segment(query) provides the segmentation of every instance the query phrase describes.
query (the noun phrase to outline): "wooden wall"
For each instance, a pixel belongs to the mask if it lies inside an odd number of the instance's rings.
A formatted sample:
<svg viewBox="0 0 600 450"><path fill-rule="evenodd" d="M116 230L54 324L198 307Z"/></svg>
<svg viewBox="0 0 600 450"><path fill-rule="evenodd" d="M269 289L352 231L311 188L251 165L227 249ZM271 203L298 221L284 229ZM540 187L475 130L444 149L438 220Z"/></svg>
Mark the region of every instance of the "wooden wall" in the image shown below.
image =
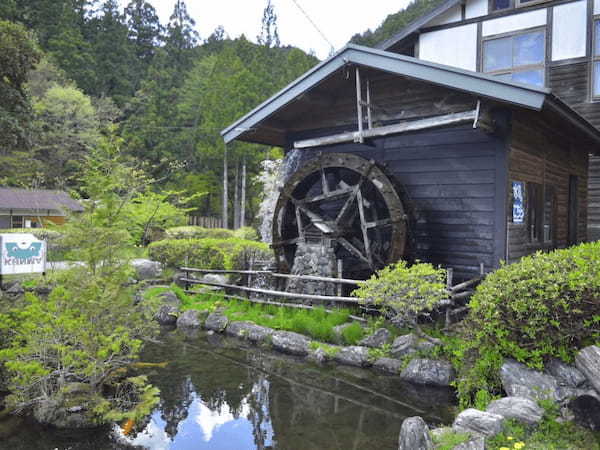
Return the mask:
<svg viewBox="0 0 600 450"><path fill-rule="evenodd" d="M467 278L479 272L479 264L483 262L488 271L497 265L504 256L505 247L506 147L505 141L468 126L433 130L389 137L377 140L374 147L355 144L349 144L303 150L307 159L315 157L318 152L348 152L377 161L394 181L410 216L408 257L454 268L457 278Z"/></svg>
<svg viewBox="0 0 600 450"><path fill-rule="evenodd" d="M600 157L590 157L590 175L588 181L588 191L589 195L588 204L588 240L593 241L600 240Z"/></svg>
<svg viewBox="0 0 600 450"><path fill-rule="evenodd" d="M591 149L583 143L574 144L568 134L569 130L560 124L534 113L515 111L513 115L509 162L509 186L512 181L532 182L544 186L553 186L555 190L555 200L553 228L553 240L549 243L529 243L529 230L526 224L512 224L512 204L507 209L508 235L508 261L512 262L521 257L541 249L561 248L569 245L568 233L569 201L569 178L572 174L578 177L577 242L586 241L587 233L587 183L588 153Z"/></svg>

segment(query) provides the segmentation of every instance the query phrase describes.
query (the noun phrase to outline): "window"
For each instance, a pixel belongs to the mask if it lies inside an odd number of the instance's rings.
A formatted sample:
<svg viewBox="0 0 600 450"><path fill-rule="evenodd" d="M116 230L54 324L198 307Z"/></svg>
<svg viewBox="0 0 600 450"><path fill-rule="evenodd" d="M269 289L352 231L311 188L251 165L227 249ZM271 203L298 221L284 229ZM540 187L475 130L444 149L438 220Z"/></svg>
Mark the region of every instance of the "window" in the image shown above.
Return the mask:
<svg viewBox="0 0 600 450"><path fill-rule="evenodd" d="M516 7L518 8L546 2L551 0L490 0L490 11L500 11L505 10Z"/></svg>
<svg viewBox="0 0 600 450"><path fill-rule="evenodd" d="M552 186L546 186L544 193L544 216L543 235L543 239L545 243L550 243L554 241L554 223L555 211L556 199L555 188Z"/></svg>
<svg viewBox="0 0 600 450"><path fill-rule="evenodd" d="M23 216L10 216L12 217L11 228L23 228Z"/></svg>
<svg viewBox="0 0 600 450"><path fill-rule="evenodd" d="M536 31L505 37L485 40L483 44L483 71L501 78L508 80L540 86L544 86L545 70L544 66L545 60L545 31Z"/></svg>
<svg viewBox="0 0 600 450"><path fill-rule="evenodd" d="M526 221L528 228L528 232L529 242L535 243L541 241L541 236L543 228L543 212L544 205L542 202L542 186L539 184L529 182L526 187L527 194L526 209Z"/></svg>
<svg viewBox="0 0 600 450"><path fill-rule="evenodd" d="M556 198L556 191L555 187L531 182L512 181L512 190L511 194L512 212L511 223L521 226L523 241L532 244L550 244L554 243Z"/></svg>
<svg viewBox="0 0 600 450"><path fill-rule="evenodd" d="M595 99L600 99L600 20L595 20L594 25L594 46L592 68L593 72L592 95Z"/></svg>

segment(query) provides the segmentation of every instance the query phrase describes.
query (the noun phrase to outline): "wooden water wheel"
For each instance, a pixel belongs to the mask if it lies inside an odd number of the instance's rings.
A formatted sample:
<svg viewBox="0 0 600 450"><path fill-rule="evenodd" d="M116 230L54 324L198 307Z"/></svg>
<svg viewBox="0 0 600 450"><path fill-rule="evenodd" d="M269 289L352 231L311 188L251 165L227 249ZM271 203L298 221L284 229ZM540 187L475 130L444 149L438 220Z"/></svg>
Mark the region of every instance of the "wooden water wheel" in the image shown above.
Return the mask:
<svg viewBox="0 0 600 450"><path fill-rule="evenodd" d="M343 275L347 277L364 278L379 269L403 256L406 242L406 215L401 201L391 181L375 163L352 154L338 153L324 153L307 163L292 175L282 190L274 211L273 232L273 244L280 270L289 271L292 267L297 246L302 243L319 243L332 246L337 259L343 261Z"/></svg>

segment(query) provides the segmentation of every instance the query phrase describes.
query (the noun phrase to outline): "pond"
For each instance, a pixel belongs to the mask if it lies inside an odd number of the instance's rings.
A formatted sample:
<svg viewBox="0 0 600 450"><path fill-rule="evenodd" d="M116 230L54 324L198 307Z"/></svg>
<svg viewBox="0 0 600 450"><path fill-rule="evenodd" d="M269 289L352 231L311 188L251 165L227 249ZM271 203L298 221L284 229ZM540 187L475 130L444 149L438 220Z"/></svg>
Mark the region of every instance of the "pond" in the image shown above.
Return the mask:
<svg viewBox="0 0 600 450"><path fill-rule="evenodd" d="M419 415L432 425L451 423L454 398L447 389L422 388L403 383L396 377L380 375L366 370L333 365L323 367L254 347L247 347L238 340L204 333L191 337L175 332L165 332L161 337L161 342L147 346L142 357L143 362L168 363L166 367L145 370L151 382L161 390L160 403L145 423L138 424L137 431L126 436L119 426L88 431L63 431L41 426L27 419L10 416L0 419L0 448L14 450L61 449L84 450L123 449L238 449L396 449L401 423L404 418Z"/></svg>

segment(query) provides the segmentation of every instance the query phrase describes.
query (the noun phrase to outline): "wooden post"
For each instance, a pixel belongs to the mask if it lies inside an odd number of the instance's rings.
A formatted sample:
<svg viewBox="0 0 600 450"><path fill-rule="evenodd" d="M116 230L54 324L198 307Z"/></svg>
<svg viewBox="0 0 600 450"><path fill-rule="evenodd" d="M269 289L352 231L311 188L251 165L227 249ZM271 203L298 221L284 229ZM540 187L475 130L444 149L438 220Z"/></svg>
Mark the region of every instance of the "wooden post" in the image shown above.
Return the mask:
<svg viewBox="0 0 600 450"><path fill-rule="evenodd" d="M453 279L453 268L447 268L447 289L449 293L452 291ZM451 303L447 306L446 310L445 319L445 327L446 331L450 327L451 323Z"/></svg>
<svg viewBox="0 0 600 450"><path fill-rule="evenodd" d="M228 174L227 151L227 146L226 144L224 149L223 170L223 195L222 218L222 227L228 230Z"/></svg>
<svg viewBox="0 0 600 450"><path fill-rule="evenodd" d="M240 223L240 227L245 227L245 218L246 196L246 160L244 154L242 164L241 197Z"/></svg>
<svg viewBox="0 0 600 450"><path fill-rule="evenodd" d="M340 258L337 261L337 277L339 278L343 278L343 262ZM342 285L341 283L337 283L337 292L338 296L342 296Z"/></svg>
<svg viewBox="0 0 600 450"><path fill-rule="evenodd" d="M485 269L484 264L482 261L480 264L480 275L483 277L485 274Z"/></svg>
<svg viewBox="0 0 600 450"><path fill-rule="evenodd" d="M367 83L367 113L368 129L372 129L373 125L372 118L371 97L370 85L370 81L368 78Z"/></svg>
<svg viewBox="0 0 600 450"><path fill-rule="evenodd" d="M364 142L363 133L363 121L362 98L362 90L360 73L360 69L356 66L356 85L357 105L358 127L358 139L355 139L356 142L362 143Z"/></svg>
<svg viewBox="0 0 600 450"><path fill-rule="evenodd" d="M239 164L240 163L236 162L235 169L235 177L234 200L234 206L233 229L239 229L239 217L240 219L239 212Z"/></svg>

